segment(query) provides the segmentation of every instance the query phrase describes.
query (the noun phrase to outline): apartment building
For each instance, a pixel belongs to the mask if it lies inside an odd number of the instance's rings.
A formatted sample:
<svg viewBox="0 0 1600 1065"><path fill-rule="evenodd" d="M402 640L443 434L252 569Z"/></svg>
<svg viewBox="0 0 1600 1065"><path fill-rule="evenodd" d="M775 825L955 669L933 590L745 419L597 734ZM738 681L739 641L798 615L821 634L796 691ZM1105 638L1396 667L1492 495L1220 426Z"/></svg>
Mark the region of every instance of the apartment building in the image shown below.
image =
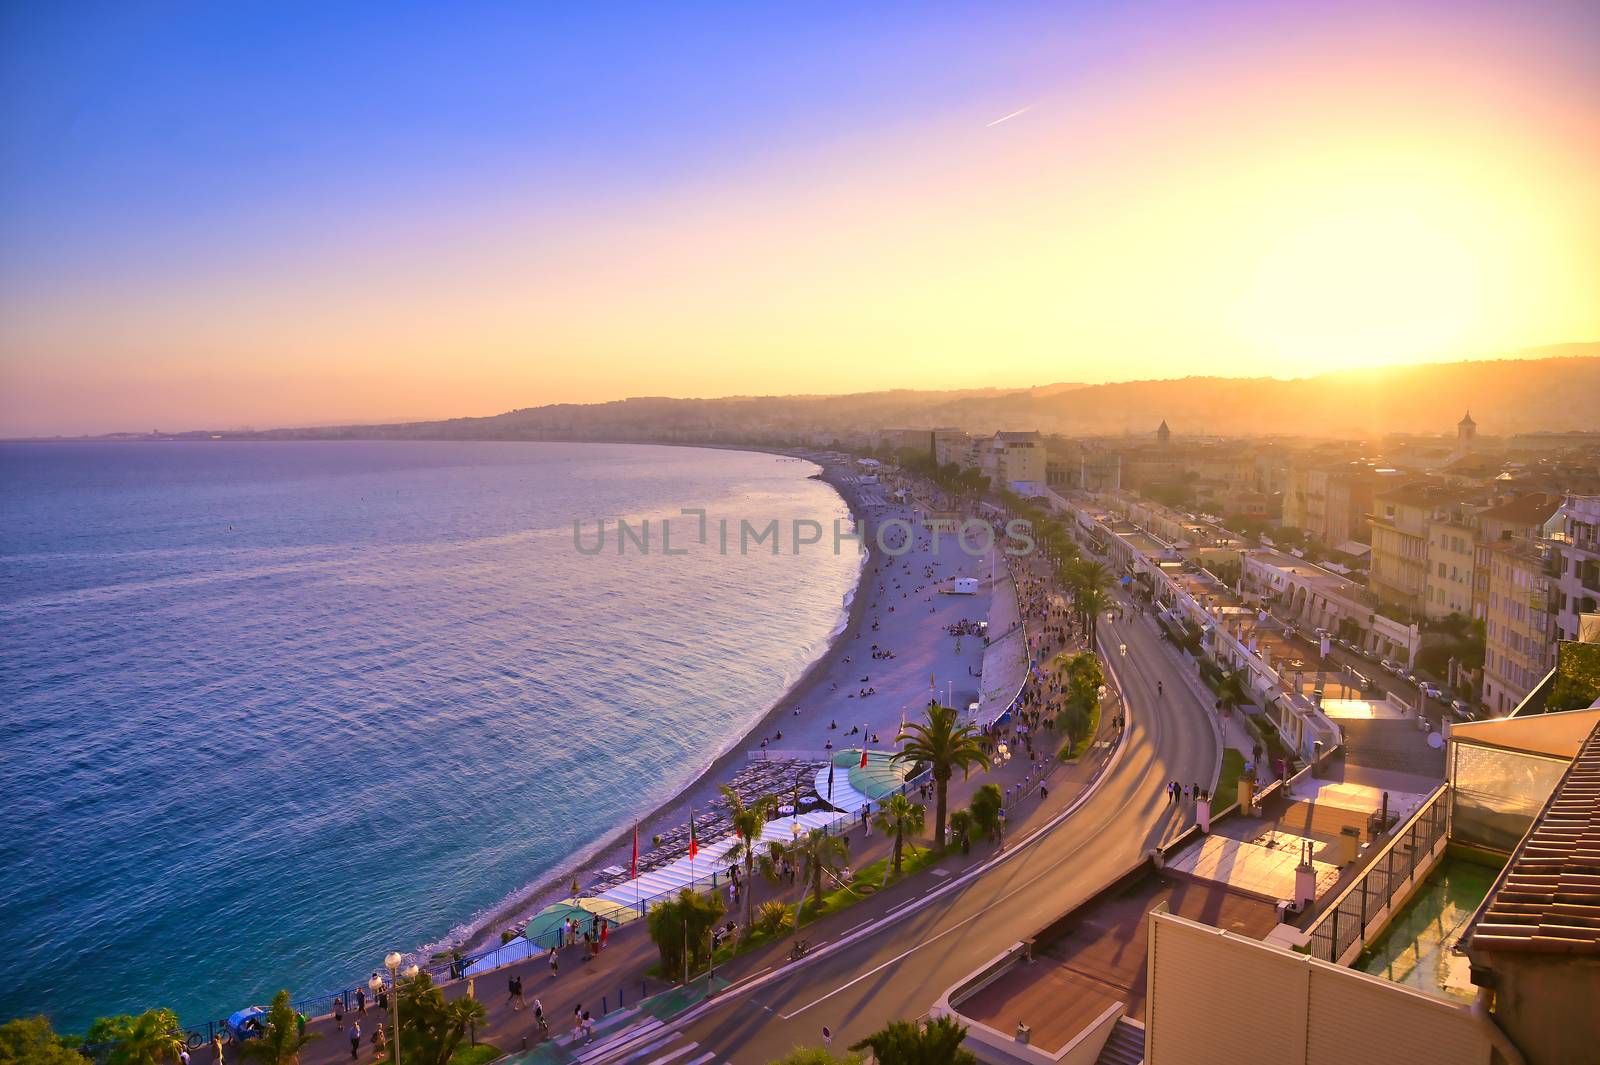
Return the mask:
<svg viewBox="0 0 1600 1065"><path fill-rule="evenodd" d="M1371 520L1372 546L1369 587L1381 602L1399 606L1416 613L1424 613L1427 591L1429 529L1436 512L1444 501L1436 485L1411 485L1375 495Z"/></svg>
<svg viewBox="0 0 1600 1065"><path fill-rule="evenodd" d="M1475 509L1458 502L1442 508L1427 524L1427 570L1425 582L1424 613L1427 618L1440 618L1455 614L1467 617L1482 616L1476 597L1475 569L1478 534Z"/></svg>
<svg viewBox="0 0 1600 1065"><path fill-rule="evenodd" d="M1043 435L1036 431L1017 432L1001 431L979 441L978 466L994 485L1005 486L1021 495L1040 495L1045 492L1047 483L1047 458Z"/></svg>
<svg viewBox="0 0 1600 1065"><path fill-rule="evenodd" d="M1550 547L1533 540L1509 539L1486 544L1482 550L1488 581L1486 608L1486 649L1482 701L1494 714L1505 715L1515 708L1551 669L1554 641L1551 580L1554 555Z"/></svg>
<svg viewBox="0 0 1600 1065"><path fill-rule="evenodd" d="M1600 496L1570 496L1563 503L1553 520L1550 535L1556 557L1555 596L1555 638L1562 640L1579 639L1581 615L1600 612Z"/></svg>
<svg viewBox="0 0 1600 1065"><path fill-rule="evenodd" d="M1286 475L1283 502L1283 524L1303 531L1311 538L1333 548L1350 542L1368 543L1368 515L1372 513L1374 496L1400 478L1398 471L1358 461L1293 468Z"/></svg>

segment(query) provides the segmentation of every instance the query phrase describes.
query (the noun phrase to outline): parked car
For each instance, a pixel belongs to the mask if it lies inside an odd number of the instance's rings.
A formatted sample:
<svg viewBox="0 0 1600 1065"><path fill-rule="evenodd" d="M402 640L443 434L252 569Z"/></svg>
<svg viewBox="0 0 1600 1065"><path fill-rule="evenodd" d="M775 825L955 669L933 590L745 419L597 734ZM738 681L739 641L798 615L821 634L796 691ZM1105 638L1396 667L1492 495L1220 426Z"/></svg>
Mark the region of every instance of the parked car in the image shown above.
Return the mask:
<svg viewBox="0 0 1600 1065"><path fill-rule="evenodd" d="M1460 699L1455 699L1450 702L1451 711L1458 717L1465 720L1470 720L1475 716L1469 703Z"/></svg>
<svg viewBox="0 0 1600 1065"><path fill-rule="evenodd" d="M1429 682L1423 682L1420 687L1424 695L1432 699L1441 700L1443 697L1443 692L1439 687Z"/></svg>
<svg viewBox="0 0 1600 1065"><path fill-rule="evenodd" d="M1365 674L1353 669L1348 669L1347 672L1353 683L1356 688L1363 693L1370 691L1373 687L1372 681Z"/></svg>
<svg viewBox="0 0 1600 1065"><path fill-rule="evenodd" d="M1394 662L1388 659L1383 659L1380 663L1381 668L1388 672L1397 676L1401 675L1402 671L1401 667Z"/></svg>

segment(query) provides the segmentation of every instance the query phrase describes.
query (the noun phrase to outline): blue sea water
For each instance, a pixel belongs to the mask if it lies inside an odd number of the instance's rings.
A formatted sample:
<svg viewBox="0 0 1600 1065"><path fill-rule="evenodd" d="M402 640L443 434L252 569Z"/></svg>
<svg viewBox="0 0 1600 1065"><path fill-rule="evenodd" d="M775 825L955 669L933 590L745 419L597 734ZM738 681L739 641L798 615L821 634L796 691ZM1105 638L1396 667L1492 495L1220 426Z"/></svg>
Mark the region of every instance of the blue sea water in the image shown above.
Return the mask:
<svg viewBox="0 0 1600 1065"><path fill-rule="evenodd" d="M572 520L582 518L591 545L597 516L660 519L692 506L735 519L847 518L843 504L806 463L761 454L648 446L526 443L147 443L0 444L0 924L10 965L0 985L0 1018L45 1011L69 1031L102 1014L167 1004L187 1023L204 1022L288 986L298 997L343 986L373 970L385 952L430 944L675 792L761 714L824 648L860 565L852 552L718 554L713 544L679 556L576 552ZM694 523L678 518L674 546Z"/></svg>

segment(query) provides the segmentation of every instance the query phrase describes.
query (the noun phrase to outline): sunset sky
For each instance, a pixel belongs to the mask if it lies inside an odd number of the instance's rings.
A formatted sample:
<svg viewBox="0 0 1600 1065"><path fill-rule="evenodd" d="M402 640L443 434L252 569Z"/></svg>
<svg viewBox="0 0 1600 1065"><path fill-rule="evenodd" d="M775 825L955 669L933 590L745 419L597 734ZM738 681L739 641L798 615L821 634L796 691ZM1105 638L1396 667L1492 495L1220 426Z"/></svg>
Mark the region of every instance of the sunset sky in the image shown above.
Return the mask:
<svg viewBox="0 0 1600 1065"><path fill-rule="evenodd" d="M0 435L315 424L495 413L515 407L627 397L1001 386L1209 374L1296 376L1337 368L1477 355L1600 336L1600 6L1593 3L1276 3L961 5L220 4L12 3L0 11Z"/></svg>

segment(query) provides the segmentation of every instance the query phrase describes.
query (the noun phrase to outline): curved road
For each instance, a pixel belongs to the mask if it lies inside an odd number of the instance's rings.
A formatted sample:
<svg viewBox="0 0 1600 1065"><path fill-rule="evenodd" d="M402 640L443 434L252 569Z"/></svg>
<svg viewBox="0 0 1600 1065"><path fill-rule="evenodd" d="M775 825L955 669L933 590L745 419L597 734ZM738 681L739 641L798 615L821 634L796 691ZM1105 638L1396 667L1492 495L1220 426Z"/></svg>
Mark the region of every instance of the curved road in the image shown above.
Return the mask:
<svg viewBox="0 0 1600 1065"><path fill-rule="evenodd" d="M820 1045L823 1025L832 1029L835 1046L845 1047L894 1019L921 1017L950 985L1085 899L1192 823L1191 807L1170 805L1164 789L1168 780L1212 782L1220 756L1207 709L1185 681L1150 621L1131 616L1125 622L1100 622L1100 640L1130 708L1124 747L1095 792L1062 822L971 881L909 916L894 917L844 938L854 940L828 954L788 968L748 993L733 989L671 1025L706 1050L735 1063L771 1062L799 1045ZM1117 654L1120 643L1127 643L1128 657Z"/></svg>

